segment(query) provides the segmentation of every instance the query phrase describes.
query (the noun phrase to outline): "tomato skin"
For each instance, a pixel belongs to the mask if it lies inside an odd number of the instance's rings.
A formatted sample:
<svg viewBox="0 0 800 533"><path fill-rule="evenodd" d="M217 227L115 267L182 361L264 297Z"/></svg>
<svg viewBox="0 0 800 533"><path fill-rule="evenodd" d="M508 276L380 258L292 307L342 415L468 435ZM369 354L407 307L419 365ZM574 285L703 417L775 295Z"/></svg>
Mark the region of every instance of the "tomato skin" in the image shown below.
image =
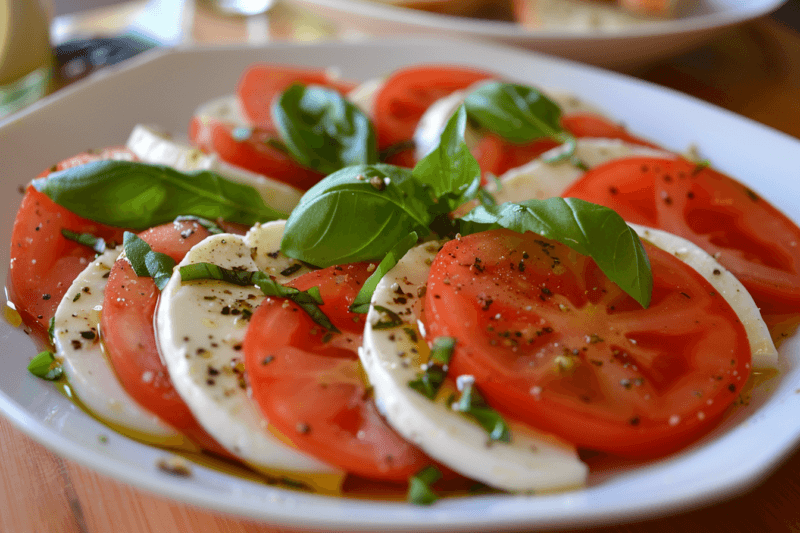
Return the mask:
<svg viewBox="0 0 800 533"><path fill-rule="evenodd" d="M295 83L321 85L333 88L344 95L356 86L347 81L334 78L325 70L296 68L260 63L249 66L241 76L237 86L236 94L241 104L243 113L252 126L263 128L272 129L271 105L274 98Z"/></svg>
<svg viewBox="0 0 800 533"><path fill-rule="evenodd" d="M248 139L238 139L234 134L237 125L209 116L194 116L190 122L189 131L190 142L207 153L216 153L223 161L272 178L302 190L307 190L323 178L324 174L301 165L292 159L290 155L268 144L268 140L278 138L277 132L263 129L251 129Z"/></svg>
<svg viewBox="0 0 800 533"><path fill-rule="evenodd" d="M295 304L283 299L267 298L254 313L244 341L245 365L251 383L253 395L272 426L300 449L325 461L340 466L349 472L366 478L401 482L429 464L431 460L387 425L368 396L356 353L361 341L365 315L354 314L347 310L369 272L366 263L330 267L309 273L293 281L291 285L303 290L317 286L325 303L320 308L342 333L331 336Z"/></svg>
<svg viewBox="0 0 800 533"><path fill-rule="evenodd" d="M521 166L529 162L558 145L555 141L548 139L541 139L525 144L519 145L511 143L493 133L486 133L472 151L473 155L478 161L484 174L489 173L499 176L511 169ZM562 127L577 138L599 138L618 139L628 143L656 148L656 145L632 135L622 126L610 121L603 116L589 113L570 113L561 118Z"/></svg>
<svg viewBox="0 0 800 533"><path fill-rule="evenodd" d="M159 291L151 277L138 277L127 259L120 258L115 263L110 273L105 292L101 322L102 336L106 352L123 388L142 406L197 443L204 449L222 455L229 455L199 424L175 390L166 367L162 361L158 351L153 322ZM147 230L138 235L156 252L165 253L178 263L190 248L208 235L208 231L196 223L190 222L164 224Z"/></svg>
<svg viewBox="0 0 800 533"><path fill-rule="evenodd" d="M744 185L713 169L685 160L669 160L653 158L630 158L606 164L591 170L564 192L564 196L578 197L613 208L628 221L663 229L692 241L713 255L743 283L753 297L769 327L800 313L800 228L787 217Z"/></svg>
<svg viewBox="0 0 800 533"><path fill-rule="evenodd" d="M432 265L426 296L426 327L430 338L443 335L457 338L449 375L472 374L490 406L584 448L633 457L659 456L679 449L709 430L737 397L749 374L750 350L745 330L728 304L701 276L670 254L646 244L655 279L652 302L647 311L606 278L592 260L534 234L498 230L464 237L446 244Z"/></svg>
<svg viewBox="0 0 800 533"><path fill-rule="evenodd" d="M412 140L416 127L423 114L432 103L458 90L464 89L480 81L494 78L492 74L467 68L450 66L427 65L410 67L398 70L386 79L375 96L373 114L373 121L375 126L379 150L383 150L391 146Z"/></svg>
<svg viewBox="0 0 800 533"><path fill-rule="evenodd" d="M9 301L13 304L25 323L39 339L45 339L50 320L62 298L72 282L95 257L94 250L64 237L60 230L65 229L78 233L89 233L103 238L107 243L114 242L121 243L124 230L95 222L79 216L53 202L49 197L29 185L18 210L12 230L9 271L7 285ZM43 178L52 172L103 159L118 159L135 160L133 153L123 148L111 148L95 153L84 153L67 159L38 175Z"/></svg>

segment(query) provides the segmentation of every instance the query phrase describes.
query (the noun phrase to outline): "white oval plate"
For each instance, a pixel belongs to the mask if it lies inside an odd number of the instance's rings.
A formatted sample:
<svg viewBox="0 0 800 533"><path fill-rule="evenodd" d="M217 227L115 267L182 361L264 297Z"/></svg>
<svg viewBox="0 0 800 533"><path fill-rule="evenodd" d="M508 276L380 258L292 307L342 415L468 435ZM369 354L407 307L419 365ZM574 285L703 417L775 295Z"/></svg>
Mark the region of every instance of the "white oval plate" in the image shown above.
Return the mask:
<svg viewBox="0 0 800 533"><path fill-rule="evenodd" d="M370 0L294 0L316 14L332 20L355 31L365 27L368 34L385 36L410 34L486 40L525 48L598 66L627 70L645 63L684 51L700 44L725 28L745 22L770 13L782 5L787 0L686 0L678 18L654 20L615 31L596 31L545 29L528 29L514 23L450 16L393 6Z"/></svg>
<svg viewBox="0 0 800 533"><path fill-rule="evenodd" d="M186 502L285 525L314 529L467 530L582 526L663 514L717 500L752 487L784 458L800 438L800 336L790 339L782 345L780 374L755 389L748 405L735 408L720 427L693 447L669 458L640 465L606 464L593 471L588 489L537 496L497 495L445 500L426 508L397 503L332 498L282 490L193 464L191 478L177 478L161 472L155 464L169 453L117 435L80 410L49 383L30 376L25 367L37 350L23 331L0 322L0 409L18 428L56 452L118 479ZM0 183L0 225L8 236L21 197L17 189L51 164L88 148L124 143L133 126L139 122L159 125L178 134L185 133L192 110L204 101L230 92L244 67L256 61L323 67L338 66L345 78L363 80L424 59L438 63L458 63L490 70L543 87L572 91L604 108L638 133L679 151L696 142L703 158L743 181L798 222L800 218L800 181L795 170L800 141L687 96L615 74L496 46L416 39L412 42L386 40L361 44L275 45L263 48L215 48L151 52L69 87L0 124L0 154L4 178ZM7 270L8 245L0 248L0 269Z"/></svg>

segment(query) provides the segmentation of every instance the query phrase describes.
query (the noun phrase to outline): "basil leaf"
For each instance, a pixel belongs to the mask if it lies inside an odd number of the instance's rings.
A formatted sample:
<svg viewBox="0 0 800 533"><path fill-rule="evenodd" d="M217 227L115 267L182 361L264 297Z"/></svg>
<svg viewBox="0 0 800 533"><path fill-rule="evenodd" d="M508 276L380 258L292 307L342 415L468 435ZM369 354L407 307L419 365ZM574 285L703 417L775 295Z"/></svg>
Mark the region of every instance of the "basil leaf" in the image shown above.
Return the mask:
<svg viewBox="0 0 800 533"><path fill-rule="evenodd" d="M268 207L256 190L251 187L230 181L210 171L183 173L166 166L152 165L138 162L106 160L89 163L57 172L33 181L34 187L60 205L85 218L113 226L143 229L174 220L176 216L187 214L214 220L219 218L248 225L283 218L287 215Z"/></svg>
<svg viewBox="0 0 800 533"><path fill-rule="evenodd" d="M125 253L135 273L140 277L152 277L159 290L163 290L170 278L176 263L169 255L153 251L148 243L131 232L125 232L123 243Z"/></svg>
<svg viewBox="0 0 800 533"><path fill-rule="evenodd" d="M286 222L280 249L285 255L321 267L352 262L381 259L402 239L414 230L421 235L427 234L432 217L430 212L433 201L428 190L413 177L410 170L383 164L348 167L328 176L307 191Z"/></svg>
<svg viewBox="0 0 800 533"><path fill-rule="evenodd" d="M477 206L460 220L467 222L461 226L462 235L500 227L523 233L529 231L557 241L582 254L590 256L610 279L645 308L649 306L652 294L653 282L651 267L642 243L633 229L612 209L578 199L553 197L545 200L533 199L518 203L505 203L499 206Z"/></svg>
<svg viewBox="0 0 800 533"><path fill-rule="evenodd" d="M273 120L290 154L297 162L326 174L332 173L346 166L376 163L378 159L376 135L370 120L358 107L351 103L335 90L314 85L306 86L295 84L282 93L273 103L271 110Z"/></svg>
<svg viewBox="0 0 800 533"><path fill-rule="evenodd" d="M456 411L461 412L472 418L482 426L487 432L491 440L506 442L510 442L510 432L507 424L501 415L489 406L484 399L475 386L473 380L464 380L460 387L462 391L461 395L458 401L452 405L452 409Z"/></svg>
<svg viewBox="0 0 800 533"><path fill-rule="evenodd" d="M439 499L438 495L431 489L431 486L442 477L442 473L434 466L428 466L409 478L409 487L407 495L407 502L418 505L429 505Z"/></svg>
<svg viewBox="0 0 800 533"><path fill-rule="evenodd" d="M418 237L416 232L412 232L397 243L384 257L376 269L364 283L349 308L351 312L358 313L367 313L372 296L379 282L390 269L394 267L397 263L418 241Z"/></svg>
<svg viewBox="0 0 800 533"><path fill-rule="evenodd" d="M55 321L54 315L53 317L50 317L47 333L49 342L52 344L54 343Z"/></svg>
<svg viewBox="0 0 800 533"><path fill-rule="evenodd" d="M452 337L441 336L435 338L431 347L430 360L441 365L448 365L452 357L456 342L456 339Z"/></svg>
<svg viewBox="0 0 800 533"><path fill-rule="evenodd" d="M211 234L219 234L226 232L218 225L216 223L204 218L196 216L190 215L182 215L175 218L174 222L177 223L187 221L195 222L207 230Z"/></svg>
<svg viewBox="0 0 800 533"><path fill-rule="evenodd" d="M46 350L41 352L31 360L28 366L28 370L35 376L47 380L58 380L63 374L63 369L60 363L55 358L52 352Z"/></svg>
<svg viewBox="0 0 800 533"><path fill-rule="evenodd" d="M62 228L61 231L62 236L68 239L91 248L98 253L103 253L106 249L106 244L103 238L87 233L78 233Z"/></svg>
<svg viewBox="0 0 800 533"><path fill-rule="evenodd" d="M420 374L413 380L408 383L409 387L419 392L431 400L435 398L447 375L447 367L452 356L456 341L455 338L442 336L435 339L432 344L428 363Z"/></svg>
<svg viewBox="0 0 800 533"><path fill-rule="evenodd" d="M465 202L475 197L480 189L481 171L479 164L472 155L464 140L464 134L467 122L466 110L462 104L449 120L441 136L437 148L417 163L413 170L414 178L431 187L434 197L440 202L442 211L449 212Z"/></svg>
<svg viewBox="0 0 800 533"><path fill-rule="evenodd" d="M324 303L320 295L318 287L313 287L305 291L282 285L273 280L265 273L258 271L251 271L231 270L209 263L202 262L179 267L182 282L195 280L210 279L223 281L240 286L257 286L265 296L272 296L290 299L305 311L318 324L332 332L336 333L340 332L318 307Z"/></svg>
<svg viewBox="0 0 800 533"><path fill-rule="evenodd" d="M540 138L556 138L565 134L560 122L561 110L558 105L533 87L494 81L486 83L467 96L464 102L469 116L482 127L499 135L510 142L520 144L527 143Z"/></svg>
<svg viewBox="0 0 800 533"><path fill-rule="evenodd" d="M389 329L403 325L403 321L398 314L387 308L379 305L375 305L372 307L384 317L372 325L373 329L379 330L384 329Z"/></svg>

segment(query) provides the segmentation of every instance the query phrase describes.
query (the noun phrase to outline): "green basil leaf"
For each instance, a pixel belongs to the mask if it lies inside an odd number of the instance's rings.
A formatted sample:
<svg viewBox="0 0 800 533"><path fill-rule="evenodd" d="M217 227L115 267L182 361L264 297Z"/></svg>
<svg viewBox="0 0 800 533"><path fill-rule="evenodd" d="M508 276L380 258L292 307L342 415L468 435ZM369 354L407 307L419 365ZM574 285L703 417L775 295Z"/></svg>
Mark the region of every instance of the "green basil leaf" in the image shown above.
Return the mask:
<svg viewBox="0 0 800 533"><path fill-rule="evenodd" d="M410 170L389 165L378 164L349 167L328 176L307 191L286 222L280 250L287 256L321 267L352 262L381 259L401 240L413 231L426 236L432 218L431 210L434 203L428 190L413 177Z"/></svg>
<svg viewBox="0 0 800 533"><path fill-rule="evenodd" d="M470 118L474 120L482 127L499 135L508 141L519 144L528 143L539 138L555 138L565 133L560 123L561 111L558 105L533 87L495 81L486 83L467 96L464 103Z"/></svg>
<svg viewBox="0 0 800 533"><path fill-rule="evenodd" d="M165 287L171 276L176 263L169 255L153 251L148 243L131 232L125 232L124 235L123 245L126 256L130 262L135 273L140 277L152 277L157 287L161 290Z"/></svg>
<svg viewBox="0 0 800 533"><path fill-rule="evenodd" d="M441 205L441 211L449 212L465 202L475 197L480 189L481 171L479 164L472 155L464 140L467 118L466 110L462 104L449 120L441 136L437 148L417 163L413 170L413 176L420 182L430 186L435 197Z"/></svg>
<svg viewBox="0 0 800 533"><path fill-rule="evenodd" d="M500 227L523 233L529 231L557 241L582 254L590 256L609 278L644 307L648 307L652 296L653 280L649 260L638 236L614 210L578 199L553 197L545 200L529 200L518 203L506 203L499 206L478 206L463 217L462 235Z"/></svg>
<svg viewBox="0 0 800 533"><path fill-rule="evenodd" d="M401 317L393 311L385 307L378 305L374 305L373 308L382 315L382 318L372 325L373 329L379 330L384 329L389 329L403 325L404 323Z"/></svg>
<svg viewBox="0 0 800 533"><path fill-rule="evenodd" d="M468 380L463 382L461 395L458 401L452 405L453 410L463 413L472 418L486 430L491 440L506 442L510 442L510 432L507 424L501 415L489 406L484 399L475 386L473 381Z"/></svg>
<svg viewBox="0 0 800 533"><path fill-rule="evenodd" d="M35 376L47 380L58 380L63 374L63 369L60 363L55 358L52 352L46 350L41 352L31 360L28 366L28 370Z"/></svg>
<svg viewBox="0 0 800 533"><path fill-rule="evenodd" d="M54 316L50 318L47 331L48 335L49 343L53 344L54 342L55 320ZM79 292L78 295L80 294Z"/></svg>
<svg viewBox="0 0 800 533"><path fill-rule="evenodd" d="M456 339L452 337L442 336L435 338L432 343L430 356L430 360L441 365L448 365L452 357L456 342Z"/></svg>
<svg viewBox="0 0 800 533"><path fill-rule="evenodd" d="M408 386L431 400L435 399L437 394L445 380L447 373L445 369L438 365L430 364L424 371L420 372L415 379L408 382Z"/></svg>
<svg viewBox="0 0 800 533"><path fill-rule="evenodd" d="M332 332L336 333L340 332L319 308L323 303L318 287L313 287L305 291L282 285L273 280L265 273L258 271L249 271L231 270L209 263L202 262L179 267L182 282L195 280L210 279L223 281L240 286L257 286L265 296L272 296L290 299L305 311L318 324Z"/></svg>
<svg viewBox="0 0 800 533"><path fill-rule="evenodd" d="M188 221L195 222L207 230L211 234L220 234L226 232L218 225L216 223L204 218L196 216L190 215L182 215L175 218L174 222L179 223L179 222Z"/></svg>
<svg viewBox="0 0 800 533"><path fill-rule="evenodd" d="M54 173L33 181L34 187L60 205L85 218L113 226L143 229L174 220L179 215L192 215L214 220L219 218L248 225L283 218L287 215L268 207L256 190L249 186L230 181L210 171L183 173L166 166L152 165L138 162L109 160L93 162Z"/></svg>
<svg viewBox="0 0 800 533"><path fill-rule="evenodd" d="M407 502L418 505L429 505L439 499L438 495L431 489L431 486L442 477L442 473L435 466L428 466L409 478L409 487L407 495Z"/></svg>
<svg viewBox="0 0 800 533"><path fill-rule="evenodd" d="M390 269L394 267L397 263L418 241L418 236L416 232L412 232L397 243L384 257L376 269L364 283L350 306L350 311L356 313L367 313L372 296L379 282Z"/></svg>
<svg viewBox="0 0 800 533"><path fill-rule="evenodd" d="M62 236L68 239L91 248L96 252L102 254L106 249L106 244L103 238L87 233L78 233L62 228L61 231Z"/></svg>
<svg viewBox="0 0 800 533"><path fill-rule="evenodd" d="M347 166L376 163L378 159L376 135L369 118L357 107L333 89L313 85L307 86L295 84L282 93L273 103L271 110L273 120L291 156L301 164L326 174L332 173Z"/></svg>

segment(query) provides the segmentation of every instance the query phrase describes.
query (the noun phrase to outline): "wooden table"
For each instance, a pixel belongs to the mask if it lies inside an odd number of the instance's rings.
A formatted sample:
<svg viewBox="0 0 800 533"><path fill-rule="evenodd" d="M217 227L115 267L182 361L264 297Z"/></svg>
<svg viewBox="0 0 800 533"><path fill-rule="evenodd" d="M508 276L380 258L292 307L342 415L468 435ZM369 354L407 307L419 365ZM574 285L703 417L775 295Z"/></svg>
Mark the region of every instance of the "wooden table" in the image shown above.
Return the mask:
<svg viewBox="0 0 800 533"><path fill-rule="evenodd" d="M0 474L0 533L50 532L57 533L155 533L178 532L209 533L273 533L291 530L240 519L174 502L128 486L51 453L0 418L0 448L2 455ZM800 34L772 19L763 19L731 31L695 51L638 69L633 74L638 77L685 92L800 138ZM731 500L681 514L635 523L591 529L599 533L691 531L715 532L800 531L800 454L798 450L759 486ZM193 39L200 41L236 41L245 39L246 31L241 20L220 18L200 5L195 12L191 30ZM291 37L296 30L289 20L278 20L270 32L273 37Z"/></svg>

